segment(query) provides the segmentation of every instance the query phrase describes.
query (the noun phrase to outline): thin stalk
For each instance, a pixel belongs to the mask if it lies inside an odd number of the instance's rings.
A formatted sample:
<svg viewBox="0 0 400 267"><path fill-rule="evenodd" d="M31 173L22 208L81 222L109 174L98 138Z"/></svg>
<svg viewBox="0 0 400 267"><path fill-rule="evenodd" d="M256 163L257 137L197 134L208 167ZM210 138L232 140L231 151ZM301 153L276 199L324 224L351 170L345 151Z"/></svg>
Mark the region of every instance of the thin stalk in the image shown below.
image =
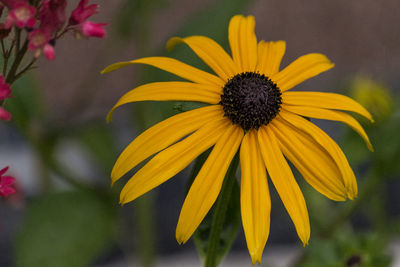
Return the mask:
<svg viewBox="0 0 400 267"><path fill-rule="evenodd" d="M138 247L139 251L141 266L145 267L149 267L154 266L155 242L155 233L154 231L155 227L153 214L149 211L153 209L154 203L153 205L154 199L151 194L147 194L137 200L136 205L137 208L136 211L138 213L137 222L139 231L138 231L140 243Z"/></svg>
<svg viewBox="0 0 400 267"><path fill-rule="evenodd" d="M231 197L233 186L235 182L235 175L239 162L239 157L238 152L234 158L226 175L223 183L222 188L216 203L215 210L211 226L211 228L208 247L204 267L216 267L218 263L218 250L220 238L228 207L229 202Z"/></svg>
<svg viewBox="0 0 400 267"><path fill-rule="evenodd" d="M1 44L2 52L4 60L3 65L3 72L2 70L3 76L5 76L7 72L8 62L8 52L6 50L5 46L4 39L1 39Z"/></svg>
<svg viewBox="0 0 400 267"><path fill-rule="evenodd" d="M19 79L24 73L33 68L35 67L32 67L33 65L37 60L37 58L33 58L30 63L23 68L20 72L15 75L15 80Z"/></svg>
<svg viewBox="0 0 400 267"><path fill-rule="evenodd" d="M12 84L16 79L17 78L16 75L18 68L24 57L27 51L28 47L28 41L26 40L21 50L18 49L19 45L19 42L17 38L17 42L16 55L14 61L7 75L6 82L10 84Z"/></svg>

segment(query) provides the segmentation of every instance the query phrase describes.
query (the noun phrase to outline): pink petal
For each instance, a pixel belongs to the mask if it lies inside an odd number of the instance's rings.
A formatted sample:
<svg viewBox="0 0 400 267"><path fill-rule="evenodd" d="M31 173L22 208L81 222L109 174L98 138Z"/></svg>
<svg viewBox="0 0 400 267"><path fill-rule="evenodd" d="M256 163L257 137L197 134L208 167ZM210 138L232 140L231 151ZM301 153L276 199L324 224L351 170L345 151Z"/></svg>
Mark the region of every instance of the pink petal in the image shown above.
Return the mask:
<svg viewBox="0 0 400 267"><path fill-rule="evenodd" d="M90 21L85 21L81 26L81 31L84 36L91 37L103 38L106 36L106 32L104 28L103 27L108 24L102 23L94 23Z"/></svg>
<svg viewBox="0 0 400 267"><path fill-rule="evenodd" d="M46 44L44 47L43 52L44 50L44 54L48 60L54 60L55 58L55 51L53 46L49 44Z"/></svg>
<svg viewBox="0 0 400 267"><path fill-rule="evenodd" d="M0 188L0 195L3 197L7 197L7 196L15 193L17 191L13 188L11 187L8 187L4 188Z"/></svg>
<svg viewBox="0 0 400 267"><path fill-rule="evenodd" d="M67 4L66 0L44 0L41 7L39 12L40 28L52 35L58 30L62 27L66 20L66 4Z"/></svg>
<svg viewBox="0 0 400 267"><path fill-rule="evenodd" d="M4 176L1 178L1 182L0 182L2 186L6 187L11 185L14 184L15 180L15 178L11 176Z"/></svg>
<svg viewBox="0 0 400 267"><path fill-rule="evenodd" d="M9 168L9 166L6 166L6 167L0 170L0 177L4 174L6 173Z"/></svg>
<svg viewBox="0 0 400 267"><path fill-rule="evenodd" d="M28 49L30 50L34 50L42 48L49 42L50 38L49 34L40 28L29 33L29 42Z"/></svg>
<svg viewBox="0 0 400 267"><path fill-rule="evenodd" d="M23 28L27 26L32 28L35 24L35 17L36 11L35 7L32 6L27 3L24 3L20 2L16 4L15 4L9 14L6 21L6 26L7 28L11 27L14 23L20 28Z"/></svg>
<svg viewBox="0 0 400 267"><path fill-rule="evenodd" d="M69 20L69 25L75 25L80 24L84 22L90 17L97 13L98 4L94 4L87 6L89 2L89 0L81 0L76 8L72 11L71 16Z"/></svg>
<svg viewBox="0 0 400 267"><path fill-rule="evenodd" d="M0 120L7 121L11 120L12 116L9 112L4 109L5 108L0 107Z"/></svg>
<svg viewBox="0 0 400 267"><path fill-rule="evenodd" d="M6 83L3 75L0 75L0 100L2 100L9 97L11 93L10 85Z"/></svg>

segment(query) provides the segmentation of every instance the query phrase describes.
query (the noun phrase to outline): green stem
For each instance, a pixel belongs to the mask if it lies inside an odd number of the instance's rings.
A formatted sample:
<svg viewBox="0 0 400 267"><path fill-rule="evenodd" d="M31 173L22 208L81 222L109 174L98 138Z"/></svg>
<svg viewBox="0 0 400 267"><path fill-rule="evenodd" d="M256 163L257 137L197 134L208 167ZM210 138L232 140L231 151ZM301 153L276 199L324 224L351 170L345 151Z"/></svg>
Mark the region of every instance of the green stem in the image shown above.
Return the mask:
<svg viewBox="0 0 400 267"><path fill-rule="evenodd" d="M3 39L1 39L1 44L2 52L4 60L3 65L3 70L2 72L4 77L6 75L8 62L8 53L5 48L5 44Z"/></svg>
<svg viewBox="0 0 400 267"><path fill-rule="evenodd" d="M139 234L140 245L138 243L139 257L140 255L141 266L145 267L149 267L154 266L155 242L155 233L154 231L155 227L154 222L155 221L153 214L148 211L152 210L154 205L153 194L150 193L138 199L136 204L137 208L138 217L137 218L138 229L140 229Z"/></svg>
<svg viewBox="0 0 400 267"><path fill-rule="evenodd" d="M17 41L16 55L13 63L7 75L6 82L10 84L12 84L16 79L16 73L20 64L22 61L28 48L28 41L26 40L20 51L18 48L18 44L19 42Z"/></svg>
<svg viewBox="0 0 400 267"><path fill-rule="evenodd" d="M239 157L238 152L234 158L226 175L224 181L222 188L216 203L215 210L211 227L208 249L207 248L206 258L204 266L207 267L213 267L217 266L219 241L220 241L220 235L223 228L223 222L224 224L226 214L232 191L235 181L235 175L239 162Z"/></svg>
<svg viewBox="0 0 400 267"><path fill-rule="evenodd" d="M23 68L19 73L15 74L15 75L14 79L16 80L20 78L23 74L33 68L35 67L32 67L35 62L36 62L37 58L33 58L30 63Z"/></svg>

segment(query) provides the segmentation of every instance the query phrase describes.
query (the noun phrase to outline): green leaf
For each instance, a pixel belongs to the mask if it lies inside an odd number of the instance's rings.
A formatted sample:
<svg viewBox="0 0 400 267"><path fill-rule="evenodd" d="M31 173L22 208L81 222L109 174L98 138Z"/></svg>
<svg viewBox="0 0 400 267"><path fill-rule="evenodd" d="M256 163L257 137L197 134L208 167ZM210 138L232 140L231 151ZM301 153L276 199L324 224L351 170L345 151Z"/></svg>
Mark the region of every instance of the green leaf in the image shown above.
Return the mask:
<svg viewBox="0 0 400 267"><path fill-rule="evenodd" d="M29 204L26 217L20 233L17 239L16 250L16 266L21 267L55 267L70 267L89 266L97 256L107 248L113 236L113 227L115 219L114 211L107 201L109 199L103 199L96 195L83 191L72 192L56 193L45 196L39 197Z"/></svg>
<svg viewBox="0 0 400 267"><path fill-rule="evenodd" d="M15 82L12 86L12 98L6 99L5 104L5 108L13 115L12 122L25 131L28 128L30 124L36 120L40 120L43 116L45 112L45 106L40 91L37 86L33 79L28 76L25 76Z"/></svg>

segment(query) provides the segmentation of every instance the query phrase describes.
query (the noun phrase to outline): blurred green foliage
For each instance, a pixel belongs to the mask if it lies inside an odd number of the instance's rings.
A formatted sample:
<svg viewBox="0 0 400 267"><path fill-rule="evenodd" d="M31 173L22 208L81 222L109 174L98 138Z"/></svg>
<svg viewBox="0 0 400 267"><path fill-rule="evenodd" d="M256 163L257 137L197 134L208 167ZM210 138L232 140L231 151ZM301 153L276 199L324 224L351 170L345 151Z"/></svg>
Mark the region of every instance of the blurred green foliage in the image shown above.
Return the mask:
<svg viewBox="0 0 400 267"><path fill-rule="evenodd" d="M300 267L322 266L327 267L355 267L359 266L366 267L382 267L389 266L390 262L390 258L386 251L387 251L386 245L378 235L377 233L355 234L350 230L342 231L335 235L330 239L315 239L312 241L307 249L307 253L301 264L297 265Z"/></svg>
<svg viewBox="0 0 400 267"><path fill-rule="evenodd" d="M13 98L7 100L5 108L13 114L13 122L38 153L40 161L49 172L53 172L77 188L89 186L91 190L87 190L39 195L28 205L27 214L17 241L15 258L18 266L89 266L107 247L121 244L114 232L118 219L132 227L122 213L116 214L121 210L114 195L118 190L110 191L108 185L110 171L118 155L117 138L113 131L112 126L96 119L81 124L57 123L47 107L39 86L32 78L25 76L13 85ZM349 129L339 142L354 169L359 170L360 197L351 202L334 203L308 187L302 187L306 196L312 222L313 236L309 247L305 248L304 255L299 262L300 266L383 266L389 265L390 258L385 254L391 234L400 235L400 218L389 221L384 202L378 201L385 199L385 187L389 178L398 180L400 171L400 140L398 136L400 129L400 100L384 86L364 77L358 77L351 85L350 95L365 106L373 113L376 124L364 124L375 148L375 153L369 153L360 137ZM171 3L167 0L124 0L116 16L116 25L110 25L115 31L115 40L123 43L134 42L137 49L135 56L141 57L151 55L173 57L205 70L211 71L187 46L179 45L172 51L167 51L162 47L153 47L150 43L152 39L151 27L157 11ZM229 19L235 14L242 13L252 1L244 0L216 0L207 4L189 18L173 36L205 35L211 37L229 51L227 31ZM98 187L85 184L79 178L65 170L64 166L53 157L59 141L66 138L73 139L89 152L90 160L96 163L95 175L99 174L105 183ZM140 232L138 245L135 252L142 254L142 266L153 266L155 236L152 222L154 206L151 198L138 199L139 220L136 225L141 227L118 237L131 240L133 234ZM200 103L164 102L131 103L133 125L137 128L144 129L166 117L198 107ZM235 211L227 213L219 245L219 260L226 254L235 238L240 221L239 198L239 187L235 182L228 210ZM143 83L157 81L180 80L175 76L151 67L139 66L134 68L136 80L127 91ZM206 253L215 206L209 213L194 235L195 244L202 255ZM361 233L351 229L350 218L364 209L371 226L370 233ZM192 175L193 179L206 158L207 152L197 160ZM132 210L125 207L129 214ZM114 40L109 44L115 45Z"/></svg>
<svg viewBox="0 0 400 267"><path fill-rule="evenodd" d="M12 98L7 99L5 103L5 107L13 116L13 123L17 125L22 131L28 131L29 127L36 121L43 120L46 115L46 107L44 99L39 87L35 80L30 76L24 76L15 82L12 87Z"/></svg>
<svg viewBox="0 0 400 267"><path fill-rule="evenodd" d="M16 261L17 266L44 267L72 267L87 266L94 261L105 248L109 247L112 240L115 226L115 211L107 200L88 192L80 191L72 192L54 193L37 197L29 204L23 226L17 241L16 250Z"/></svg>

